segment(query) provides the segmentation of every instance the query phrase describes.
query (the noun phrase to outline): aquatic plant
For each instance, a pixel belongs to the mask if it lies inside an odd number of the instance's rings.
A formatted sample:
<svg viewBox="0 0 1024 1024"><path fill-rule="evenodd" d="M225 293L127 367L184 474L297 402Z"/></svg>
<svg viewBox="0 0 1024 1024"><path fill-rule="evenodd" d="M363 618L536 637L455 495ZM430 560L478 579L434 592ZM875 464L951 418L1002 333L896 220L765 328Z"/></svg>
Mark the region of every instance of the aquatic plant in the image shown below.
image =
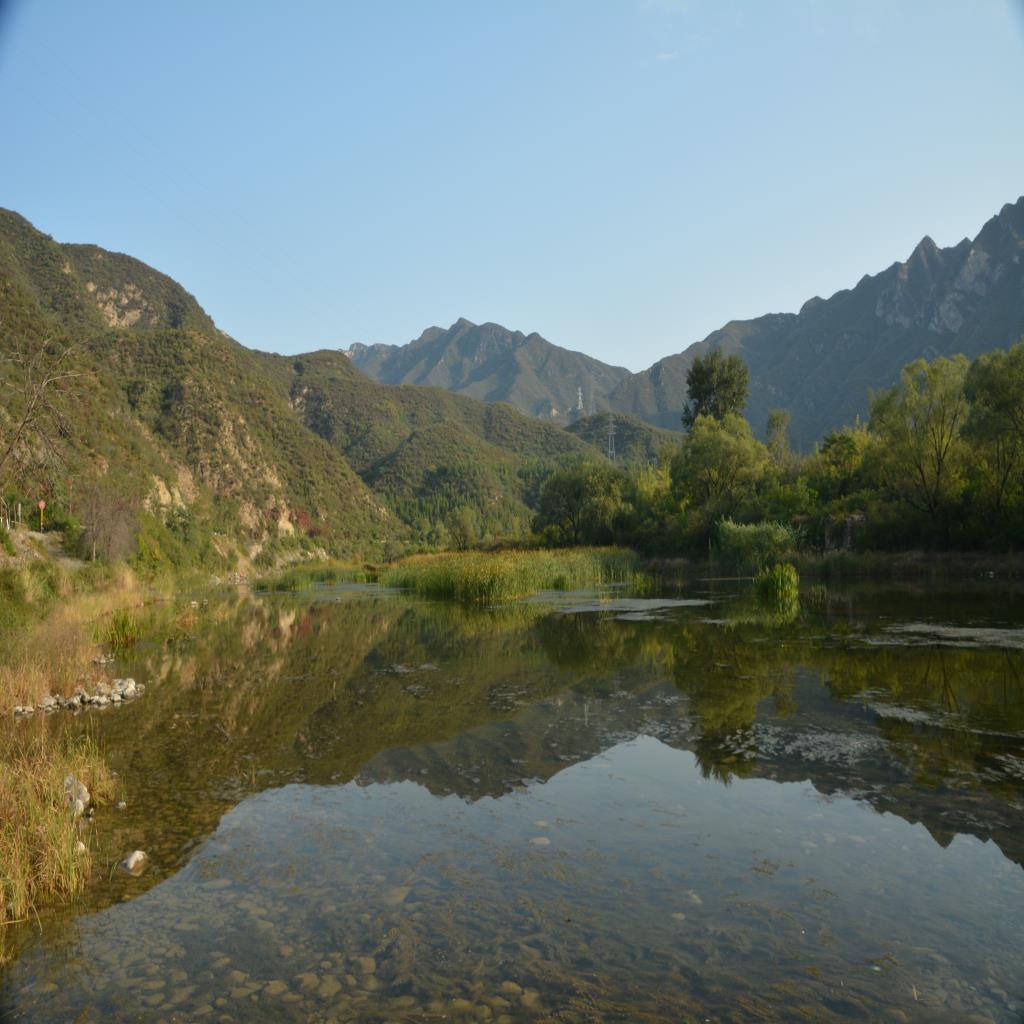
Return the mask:
<svg viewBox="0 0 1024 1024"><path fill-rule="evenodd" d="M135 615L130 610L121 609L112 613L108 621L101 631L101 639L105 641L113 652L122 652L133 647L140 637L141 632L139 622Z"/></svg>
<svg viewBox="0 0 1024 1024"><path fill-rule="evenodd" d="M755 591L760 599L781 603L791 601L799 596L799 576L795 567L789 563L779 563L769 568L763 569L757 574L754 581Z"/></svg>
<svg viewBox="0 0 1024 1024"><path fill-rule="evenodd" d="M726 565L734 569L758 572L790 555L797 546L795 535L789 527L777 522L764 522L753 524L736 523L725 517L718 523L718 540L717 557Z"/></svg>
<svg viewBox="0 0 1024 1024"><path fill-rule="evenodd" d="M385 570L379 578L384 585L412 590L421 595L484 604L517 599L545 589L572 589L635 581L637 557L633 551L615 548L577 548L542 550L509 550L491 553L473 552L412 556Z"/></svg>
<svg viewBox="0 0 1024 1024"><path fill-rule="evenodd" d="M27 918L38 905L74 898L81 890L90 870L90 851L81 838L69 790L80 782L87 791L87 801L104 802L114 793L114 782L95 743L89 738L56 741L42 731L34 740L10 739L0 754L0 964L4 958L4 925Z"/></svg>

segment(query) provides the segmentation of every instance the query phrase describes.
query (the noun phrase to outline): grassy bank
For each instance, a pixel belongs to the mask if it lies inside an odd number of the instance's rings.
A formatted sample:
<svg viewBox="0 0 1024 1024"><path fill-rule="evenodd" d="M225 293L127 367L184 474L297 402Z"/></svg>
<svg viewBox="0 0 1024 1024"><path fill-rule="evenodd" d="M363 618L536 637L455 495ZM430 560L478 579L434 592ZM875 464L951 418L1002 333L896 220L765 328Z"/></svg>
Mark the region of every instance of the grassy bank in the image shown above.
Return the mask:
<svg viewBox="0 0 1024 1024"><path fill-rule="evenodd" d="M630 550L613 548L579 548L571 549L501 551L492 553L472 552L412 556L383 571L379 577L383 585L413 590L418 595L457 600L468 603L487 604L521 598L545 589L564 589L587 588L609 583L631 581L636 577L637 556Z"/></svg>
<svg viewBox="0 0 1024 1024"><path fill-rule="evenodd" d="M0 580L0 605L3 609L3 620L0 624L0 713L18 704L38 704L46 695L67 695L88 678L96 655L117 645L126 625L125 611L153 599L159 593L152 585L143 586L132 572L125 567L98 575L62 572L57 566L4 571Z"/></svg>
<svg viewBox="0 0 1024 1024"><path fill-rule="evenodd" d="M37 906L72 898L80 892L92 869L87 833L80 830L66 800L65 779L71 774L87 787L94 803L102 803L114 793L114 783L95 745L85 740L75 743L53 739L42 726L28 736L21 734L0 741L0 963L4 956L4 926L28 919Z"/></svg>

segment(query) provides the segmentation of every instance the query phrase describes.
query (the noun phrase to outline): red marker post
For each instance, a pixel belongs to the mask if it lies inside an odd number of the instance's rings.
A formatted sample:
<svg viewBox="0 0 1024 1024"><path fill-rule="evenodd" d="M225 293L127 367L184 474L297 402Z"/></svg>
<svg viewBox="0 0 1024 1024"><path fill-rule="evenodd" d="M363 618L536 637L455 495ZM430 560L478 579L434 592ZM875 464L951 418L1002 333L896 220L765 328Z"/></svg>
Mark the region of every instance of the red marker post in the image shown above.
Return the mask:
<svg viewBox="0 0 1024 1024"><path fill-rule="evenodd" d="M46 506L45 500L41 500L38 502L39 516L39 526L40 532L43 532L43 513Z"/></svg>

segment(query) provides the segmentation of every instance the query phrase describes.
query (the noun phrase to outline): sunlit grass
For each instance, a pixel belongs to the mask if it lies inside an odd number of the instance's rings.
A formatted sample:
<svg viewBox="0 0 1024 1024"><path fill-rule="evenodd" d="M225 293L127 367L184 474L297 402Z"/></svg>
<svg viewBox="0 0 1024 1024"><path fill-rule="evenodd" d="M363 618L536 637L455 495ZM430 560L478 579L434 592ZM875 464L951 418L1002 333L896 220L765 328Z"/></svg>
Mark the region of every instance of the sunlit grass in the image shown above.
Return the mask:
<svg viewBox="0 0 1024 1024"><path fill-rule="evenodd" d="M632 551L615 548L579 548L572 549L453 553L412 556L383 571L379 579L383 585L412 590L423 596L451 599L473 604L490 604L524 597L545 589L568 589L587 588L610 583L633 582L636 577L637 555Z"/></svg>
<svg viewBox="0 0 1024 1024"><path fill-rule="evenodd" d="M143 587L129 570L122 568L103 581L98 589L86 591L76 589L72 581L60 577L46 586L58 588L57 596L52 598L32 589L31 573L22 573L30 579L15 581L16 592L7 596L8 601L17 602L17 624L8 624L0 633L0 713L8 712L16 704L37 704L47 695L70 694L89 676L92 661L112 639L106 632L118 611L134 619L134 614L125 610L138 606L154 596L153 590ZM123 621L119 627L120 635L127 635L128 623Z"/></svg>
<svg viewBox="0 0 1024 1024"><path fill-rule="evenodd" d="M103 803L114 794L114 782L92 740L55 740L42 728L30 737L11 737L0 748L0 963L4 957L4 932L7 924L28 919L38 905L72 899L80 892L90 872L91 860L86 836L77 825L67 802L64 781L70 774L86 785L94 803Z"/></svg>

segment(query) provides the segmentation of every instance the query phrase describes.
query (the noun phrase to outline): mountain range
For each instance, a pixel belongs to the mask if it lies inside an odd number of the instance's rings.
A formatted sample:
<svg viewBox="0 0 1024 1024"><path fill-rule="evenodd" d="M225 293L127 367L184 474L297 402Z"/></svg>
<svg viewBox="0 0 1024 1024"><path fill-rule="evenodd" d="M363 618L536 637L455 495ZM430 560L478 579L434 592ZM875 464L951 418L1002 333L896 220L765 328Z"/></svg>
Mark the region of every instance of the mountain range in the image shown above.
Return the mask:
<svg viewBox="0 0 1024 1024"><path fill-rule="evenodd" d="M387 383L428 383L489 401L508 401L525 413L565 423L576 418L577 388L582 390L585 410L626 414L662 428L678 430L687 393L686 375L695 357L716 349L741 356L750 370L750 396L745 412L756 432L763 432L770 408L783 408L791 412L791 438L804 451L828 432L868 415L869 393L894 385L903 366L915 359L963 353L969 357L1014 343L1024 335L1024 196L987 222L976 237L942 249L926 236L907 258L827 298L811 297L797 313L771 313L752 320L731 321L698 342L636 374L552 344L537 334L525 336L494 324L474 325L463 319L445 330L434 326L406 346L354 345L347 352L354 363L371 377Z"/></svg>
<svg viewBox="0 0 1024 1024"><path fill-rule="evenodd" d="M461 318L447 329L431 326L407 346L354 344L346 351L356 366L372 378L384 384L432 385L490 402L508 402L527 414L565 424L579 414L591 411L591 405L631 375L626 368L607 365L592 357L554 345L535 332L528 335L491 323L477 325Z"/></svg>

